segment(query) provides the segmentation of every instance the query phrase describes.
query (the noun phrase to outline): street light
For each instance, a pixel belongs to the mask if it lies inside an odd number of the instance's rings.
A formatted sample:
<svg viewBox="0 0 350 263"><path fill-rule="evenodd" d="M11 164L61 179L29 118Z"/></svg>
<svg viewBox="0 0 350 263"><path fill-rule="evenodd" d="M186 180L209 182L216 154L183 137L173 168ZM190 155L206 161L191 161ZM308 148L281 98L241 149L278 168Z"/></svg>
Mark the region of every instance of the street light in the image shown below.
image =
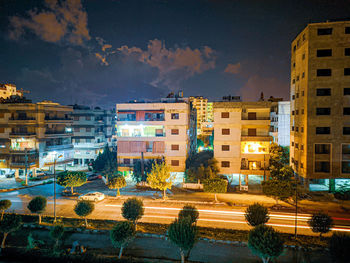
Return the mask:
<svg viewBox="0 0 350 263"><path fill-rule="evenodd" d="M60 155L55 158L54 159L54 166L53 164L54 168L54 223L56 223L56 164L57 158L58 160L60 158L64 156L62 155Z"/></svg>

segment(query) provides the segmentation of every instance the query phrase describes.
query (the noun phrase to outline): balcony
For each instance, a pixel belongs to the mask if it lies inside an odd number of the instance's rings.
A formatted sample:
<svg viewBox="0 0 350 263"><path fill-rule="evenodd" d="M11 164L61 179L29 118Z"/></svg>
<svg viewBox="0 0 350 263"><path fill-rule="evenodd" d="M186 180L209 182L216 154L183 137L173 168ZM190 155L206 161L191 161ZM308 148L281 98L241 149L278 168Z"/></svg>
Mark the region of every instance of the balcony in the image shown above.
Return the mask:
<svg viewBox="0 0 350 263"><path fill-rule="evenodd" d="M249 135L244 133L242 134L241 135L241 140L244 141L271 141L273 140L272 136L268 135Z"/></svg>
<svg viewBox="0 0 350 263"><path fill-rule="evenodd" d="M45 133L46 137L64 136L72 136L73 132L63 130L59 131L53 130L47 130Z"/></svg>
<svg viewBox="0 0 350 263"><path fill-rule="evenodd" d="M256 120L270 120L270 117L259 117L251 118L253 117L242 116L241 120L253 120L251 121Z"/></svg>
<svg viewBox="0 0 350 263"><path fill-rule="evenodd" d="M36 120L36 118L34 117L12 117L8 119L12 121L14 120L17 121L18 120L22 120L20 121L25 120Z"/></svg>
<svg viewBox="0 0 350 263"><path fill-rule="evenodd" d="M72 118L66 117L49 116L45 116L45 121L51 123L61 123L72 122L73 120Z"/></svg>
<svg viewBox="0 0 350 263"><path fill-rule="evenodd" d="M14 131L9 134L11 139L12 136L12 138L15 137L13 138L22 137L35 137L36 135L36 133L35 132L21 131Z"/></svg>
<svg viewBox="0 0 350 263"><path fill-rule="evenodd" d="M22 149L10 148L9 152L12 154L27 154L25 153L29 154L27 155L38 154L38 151L35 149Z"/></svg>
<svg viewBox="0 0 350 263"><path fill-rule="evenodd" d="M72 149L73 147L73 145L71 144L62 144L60 145L46 145L46 151L62 150L68 149Z"/></svg>

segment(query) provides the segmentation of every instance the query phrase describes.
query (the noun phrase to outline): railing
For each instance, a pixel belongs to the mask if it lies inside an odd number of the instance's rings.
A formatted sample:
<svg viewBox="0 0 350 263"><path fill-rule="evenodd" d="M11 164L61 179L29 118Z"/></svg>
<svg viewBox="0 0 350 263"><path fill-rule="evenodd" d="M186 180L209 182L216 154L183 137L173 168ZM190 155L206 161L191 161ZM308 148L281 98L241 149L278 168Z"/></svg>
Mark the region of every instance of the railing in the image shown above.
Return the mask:
<svg viewBox="0 0 350 263"><path fill-rule="evenodd" d="M13 117L9 118L9 120L36 120L36 118L34 117Z"/></svg>
<svg viewBox="0 0 350 263"><path fill-rule="evenodd" d="M244 170L263 170L261 171L265 170L269 170L266 168L264 170L264 167L250 168L246 166L241 166L241 168L239 169Z"/></svg>
<svg viewBox="0 0 350 263"><path fill-rule="evenodd" d="M270 117L259 117L251 118L243 116L242 116L241 120L270 120Z"/></svg>
<svg viewBox="0 0 350 263"><path fill-rule="evenodd" d="M260 134L255 135L241 134L241 137L261 137L268 138L272 136L269 135L258 135Z"/></svg>
<svg viewBox="0 0 350 263"><path fill-rule="evenodd" d="M74 132L62 131L47 131L44 133L48 135L63 134L71 134Z"/></svg>
<svg viewBox="0 0 350 263"><path fill-rule="evenodd" d="M34 132L18 131L19 132L15 131L17 132L11 132L10 135L21 136L27 136L36 135L36 133Z"/></svg>
<svg viewBox="0 0 350 263"><path fill-rule="evenodd" d="M131 134L127 135L123 135L118 133L117 136L120 137L134 137L138 138L151 137L165 137L166 135L165 133L161 134L147 135L142 136L140 135Z"/></svg>
<svg viewBox="0 0 350 263"><path fill-rule="evenodd" d="M62 144L60 145L46 145L46 149L49 150L53 150L66 149L73 148L73 145L71 144Z"/></svg>
<svg viewBox="0 0 350 263"><path fill-rule="evenodd" d="M67 117L45 117L45 120L63 120L61 121L68 120L74 120L71 118L67 118L69 117L65 118Z"/></svg>

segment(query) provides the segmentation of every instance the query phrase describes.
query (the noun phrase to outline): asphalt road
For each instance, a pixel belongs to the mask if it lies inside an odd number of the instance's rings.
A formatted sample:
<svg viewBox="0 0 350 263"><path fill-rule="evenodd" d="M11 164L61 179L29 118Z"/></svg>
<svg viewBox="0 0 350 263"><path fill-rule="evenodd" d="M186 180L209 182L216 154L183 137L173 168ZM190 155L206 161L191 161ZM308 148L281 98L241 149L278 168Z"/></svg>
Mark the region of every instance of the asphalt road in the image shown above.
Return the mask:
<svg viewBox="0 0 350 263"><path fill-rule="evenodd" d="M198 225L201 226L222 228L246 230L250 229L245 220L244 215L244 209L234 208L222 205L195 204L199 211L199 216ZM12 201L12 205L9 211L13 211L21 213L30 213L27 208L27 204L33 196L42 195L48 197L48 205L44 215L53 215L53 184L50 184L6 193L0 193L0 199L8 199ZM170 223L176 218L179 211L183 207L184 203L171 201L165 202L158 200L152 200L148 198L144 200L145 212L141 222L158 223ZM121 207L124 199L118 199L114 197L108 197L104 200L96 203L94 212L88 217L92 219L103 219L122 220L121 211ZM270 212L270 220L267 224L282 232L294 233L295 221L295 217L294 213L290 213ZM58 185L57 188L57 216L72 217L76 217L73 209L76 202L77 198L71 198L61 197L60 192L64 189ZM350 215L344 215L344 218L334 218L335 222L333 230L350 232ZM310 235L313 234L307 225L307 221L311 215L307 214L298 214L298 233ZM83 192L91 191L90 187L86 186L85 189L79 189L79 192Z"/></svg>

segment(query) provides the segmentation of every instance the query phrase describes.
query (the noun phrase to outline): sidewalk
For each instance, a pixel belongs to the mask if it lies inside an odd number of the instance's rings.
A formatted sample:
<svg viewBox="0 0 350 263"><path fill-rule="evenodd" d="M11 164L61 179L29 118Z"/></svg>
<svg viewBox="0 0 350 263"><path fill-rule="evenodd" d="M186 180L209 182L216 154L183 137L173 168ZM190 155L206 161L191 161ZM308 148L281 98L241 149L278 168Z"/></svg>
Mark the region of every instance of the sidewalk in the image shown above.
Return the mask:
<svg viewBox="0 0 350 263"><path fill-rule="evenodd" d="M21 188L26 186L22 184L21 182L17 182L15 178L10 178L0 177L0 191L2 190L6 190L10 191L13 189ZM32 181L28 179L28 184L27 186L32 187L30 186L40 185L45 182L48 181L53 180L51 179L45 179L36 181ZM25 182L25 177L21 177L19 178Z"/></svg>

